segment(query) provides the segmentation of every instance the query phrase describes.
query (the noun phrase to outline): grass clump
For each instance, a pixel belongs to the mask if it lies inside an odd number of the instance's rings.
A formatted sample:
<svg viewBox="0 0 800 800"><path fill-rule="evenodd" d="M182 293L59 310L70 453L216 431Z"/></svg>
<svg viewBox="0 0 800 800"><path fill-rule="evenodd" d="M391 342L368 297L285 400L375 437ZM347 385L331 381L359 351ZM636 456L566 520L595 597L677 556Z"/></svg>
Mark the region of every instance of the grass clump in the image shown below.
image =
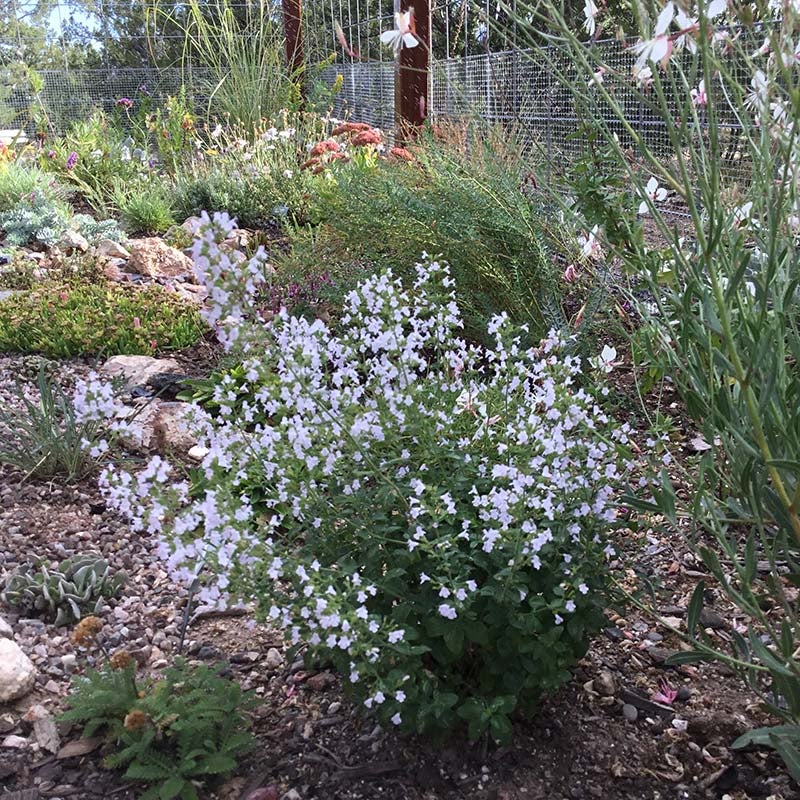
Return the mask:
<svg viewBox="0 0 800 800"><path fill-rule="evenodd" d="M52 357L127 354L151 354L155 351L178 349L197 343L206 330L197 308L189 305L172 292L155 285L133 290L112 284L72 285L50 285L34 291L14 295L0 303L0 352L40 353Z"/></svg>

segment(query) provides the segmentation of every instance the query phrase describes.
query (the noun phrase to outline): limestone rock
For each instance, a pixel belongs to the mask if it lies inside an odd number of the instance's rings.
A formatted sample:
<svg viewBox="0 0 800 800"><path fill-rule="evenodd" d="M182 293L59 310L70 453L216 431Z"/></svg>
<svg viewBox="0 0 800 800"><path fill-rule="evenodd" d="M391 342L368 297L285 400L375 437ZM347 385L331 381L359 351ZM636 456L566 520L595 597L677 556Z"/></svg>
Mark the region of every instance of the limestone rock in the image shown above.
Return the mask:
<svg viewBox="0 0 800 800"><path fill-rule="evenodd" d="M0 638L0 703L9 702L24 696L32 689L36 675L36 669L31 661L14 641L4 638Z"/></svg>
<svg viewBox="0 0 800 800"><path fill-rule="evenodd" d="M123 379L127 387L140 386L146 385L149 379L155 375L180 372L180 365L173 359L165 358L159 359L148 356L138 355L118 355L108 359L100 370L107 378L119 378Z"/></svg>
<svg viewBox="0 0 800 800"><path fill-rule="evenodd" d="M191 259L179 250L169 245L157 236L130 241L130 258L128 264L129 270L149 278L182 278L189 281L193 280L193 265Z"/></svg>
<svg viewBox="0 0 800 800"><path fill-rule="evenodd" d="M89 243L86 238L76 231L72 229L66 229L59 240L59 246L65 250L78 250L82 252L88 251L89 247Z"/></svg>
<svg viewBox="0 0 800 800"><path fill-rule="evenodd" d="M110 239L101 239L95 247L96 254L100 257L110 259L121 259L126 260L130 258L130 252L120 244Z"/></svg>
<svg viewBox="0 0 800 800"><path fill-rule="evenodd" d="M197 444L197 436L192 432L191 419L192 408L191 404L183 402L163 402L157 411L153 423L153 435L150 445L161 453L175 452L185 455Z"/></svg>
<svg viewBox="0 0 800 800"><path fill-rule="evenodd" d="M14 639L13 632L11 627L6 620L0 617L0 638Z"/></svg>

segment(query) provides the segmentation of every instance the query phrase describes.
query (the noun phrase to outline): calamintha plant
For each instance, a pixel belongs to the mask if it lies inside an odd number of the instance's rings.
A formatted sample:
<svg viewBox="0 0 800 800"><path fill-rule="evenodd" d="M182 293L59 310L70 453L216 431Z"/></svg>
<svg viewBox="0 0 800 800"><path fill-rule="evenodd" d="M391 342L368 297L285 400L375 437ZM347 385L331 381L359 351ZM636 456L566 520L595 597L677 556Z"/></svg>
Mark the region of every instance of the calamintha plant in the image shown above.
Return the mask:
<svg viewBox="0 0 800 800"><path fill-rule="evenodd" d="M555 333L537 349L524 349L504 314L490 322L491 348L470 347L457 336L461 323L446 265L427 261L418 265L415 282L405 287L388 271L364 280L346 299L340 333L282 312L265 327L252 314L252 297L262 283L263 255L234 268L222 244L231 224L226 217L205 221L194 247L195 265L215 301L206 314L226 345L241 347L252 400L237 395L213 417L198 415L209 452L193 485L179 480L169 464L156 457L137 475L109 469L102 480L109 503L130 515L134 526L160 536L159 549L177 579L200 582L203 601L223 604L230 596L257 600L261 613L282 624L291 643L307 642L310 652L335 664L357 698L385 724L440 735L465 723L471 738L509 739L511 713L534 706L540 695L561 685L603 621L608 595L606 558L614 551L605 534L616 518L611 501L629 463L625 450L628 430L609 419L582 381L582 361L565 354Z"/></svg>

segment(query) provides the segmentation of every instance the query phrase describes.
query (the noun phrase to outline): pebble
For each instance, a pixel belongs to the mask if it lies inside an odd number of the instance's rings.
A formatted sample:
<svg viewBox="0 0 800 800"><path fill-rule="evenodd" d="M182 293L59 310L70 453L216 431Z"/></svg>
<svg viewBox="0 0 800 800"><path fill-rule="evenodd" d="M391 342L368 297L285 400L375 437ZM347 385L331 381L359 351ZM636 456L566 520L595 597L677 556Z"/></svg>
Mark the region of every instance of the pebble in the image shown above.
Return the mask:
<svg viewBox="0 0 800 800"><path fill-rule="evenodd" d="M617 627L608 627L604 629L605 635L612 641L619 641L623 639L624 635L622 631Z"/></svg>
<svg viewBox="0 0 800 800"><path fill-rule="evenodd" d="M682 686L678 688L677 693L676 700L683 702L687 702L691 697L693 693L691 688L687 686Z"/></svg>
<svg viewBox="0 0 800 800"><path fill-rule="evenodd" d="M638 711L635 706L631 704L625 703L622 708L622 713L625 720L631 723L635 722L638 718Z"/></svg>
<svg viewBox="0 0 800 800"><path fill-rule="evenodd" d="M265 659L265 664L268 669L276 670L282 667L284 663L284 658L280 651L274 647L270 647L267 652Z"/></svg>
<svg viewBox="0 0 800 800"><path fill-rule="evenodd" d="M652 642L657 643L663 641L664 637L660 634L656 632L651 632L647 634L647 639Z"/></svg>
<svg viewBox="0 0 800 800"><path fill-rule="evenodd" d="M290 789L282 796L281 800L302 800L302 796L294 789Z"/></svg>
<svg viewBox="0 0 800 800"><path fill-rule="evenodd" d="M61 656L60 659L61 663L66 670L70 671L75 665L77 661L77 656L73 653L68 653Z"/></svg>
<svg viewBox="0 0 800 800"><path fill-rule="evenodd" d="M340 711L342 707L342 702L335 701L330 703L327 710L327 715L335 715Z"/></svg>
<svg viewBox="0 0 800 800"><path fill-rule="evenodd" d="M616 690L615 682L613 676L609 671L603 669L593 681L594 687L598 694L608 697L613 696Z"/></svg>

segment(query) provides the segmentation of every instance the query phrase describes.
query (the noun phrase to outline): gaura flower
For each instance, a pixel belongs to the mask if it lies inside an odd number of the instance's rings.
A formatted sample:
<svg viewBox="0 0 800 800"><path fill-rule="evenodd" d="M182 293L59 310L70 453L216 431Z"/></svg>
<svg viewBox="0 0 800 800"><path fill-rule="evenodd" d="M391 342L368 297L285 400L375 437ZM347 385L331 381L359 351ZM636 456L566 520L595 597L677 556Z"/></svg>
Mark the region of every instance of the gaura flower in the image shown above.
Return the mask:
<svg viewBox="0 0 800 800"><path fill-rule="evenodd" d="M419 43L413 30L413 11L410 10L405 12L396 12L394 16L395 20L395 28L391 30L383 32L380 37L380 41L385 45L389 45L393 48L395 56L398 56L403 46L411 48L416 47Z"/></svg>
<svg viewBox="0 0 800 800"><path fill-rule="evenodd" d="M654 36L648 40L641 41L633 46L632 50L638 56L634 70L641 70L649 62L659 63L663 68L668 61L674 47L674 43L667 33L675 16L675 4L670 0L662 10L657 19L654 30Z"/></svg>
<svg viewBox="0 0 800 800"><path fill-rule="evenodd" d="M578 237L578 244L581 246L583 255L588 258L598 257L602 256L602 248L597 238L599 231L599 225L595 225L586 235L582 235Z"/></svg>
<svg viewBox="0 0 800 800"><path fill-rule="evenodd" d="M589 36L594 36L596 29L596 18L598 13L598 9L593 0L585 0L584 13L585 18L583 26Z"/></svg>
<svg viewBox="0 0 800 800"><path fill-rule="evenodd" d="M637 214L644 215L649 212L649 206L647 199L654 203L663 201L667 195L667 190L659 185L658 181L655 177L651 177L648 182L645 188L645 199L640 203Z"/></svg>
<svg viewBox="0 0 800 800"><path fill-rule="evenodd" d="M697 88L690 91L691 98L695 106L699 107L703 107L707 105L708 100L705 87L705 81L701 80L699 83Z"/></svg>
<svg viewBox="0 0 800 800"><path fill-rule="evenodd" d="M661 703L665 705L672 705L678 695L678 691L673 689L665 679L662 679L659 686L659 690L652 695L651 698L654 702Z"/></svg>
<svg viewBox="0 0 800 800"><path fill-rule="evenodd" d="M566 267L563 274L563 277L566 282L571 283L578 279L578 272L575 265L571 264Z"/></svg>

